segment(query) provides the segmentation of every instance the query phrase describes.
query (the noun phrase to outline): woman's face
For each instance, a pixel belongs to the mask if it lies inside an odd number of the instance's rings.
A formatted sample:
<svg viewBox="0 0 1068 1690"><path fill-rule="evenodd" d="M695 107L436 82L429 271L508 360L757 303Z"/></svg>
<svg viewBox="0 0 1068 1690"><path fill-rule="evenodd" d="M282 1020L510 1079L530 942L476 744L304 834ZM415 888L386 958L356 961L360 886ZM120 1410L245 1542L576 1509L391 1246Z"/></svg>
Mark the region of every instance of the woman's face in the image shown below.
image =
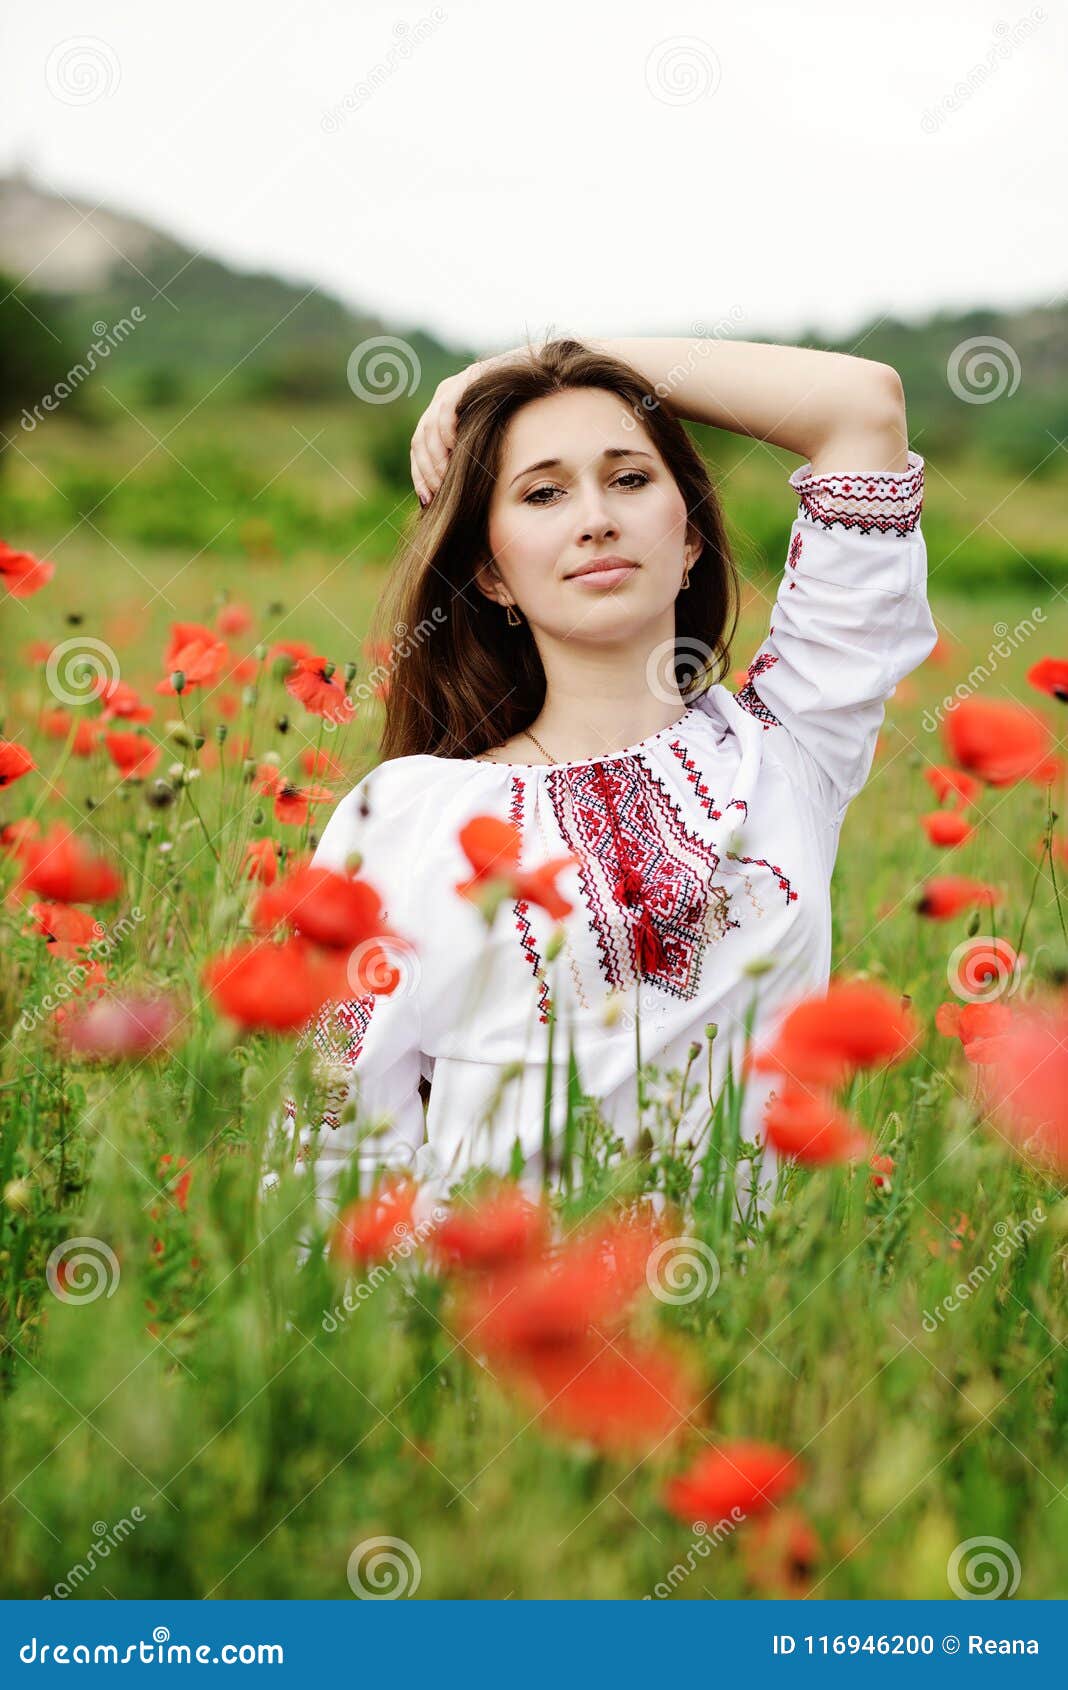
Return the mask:
<svg viewBox="0 0 1068 1690"><path fill-rule="evenodd" d="M490 569L481 579L499 603L515 602L532 627L557 638L619 639L657 620L672 606L701 543L688 533L683 495L648 434L621 397L601 389L584 387L545 397L525 405L509 422L489 512L489 541L499 580ZM613 574L576 574L589 561L616 556L634 566Z"/></svg>

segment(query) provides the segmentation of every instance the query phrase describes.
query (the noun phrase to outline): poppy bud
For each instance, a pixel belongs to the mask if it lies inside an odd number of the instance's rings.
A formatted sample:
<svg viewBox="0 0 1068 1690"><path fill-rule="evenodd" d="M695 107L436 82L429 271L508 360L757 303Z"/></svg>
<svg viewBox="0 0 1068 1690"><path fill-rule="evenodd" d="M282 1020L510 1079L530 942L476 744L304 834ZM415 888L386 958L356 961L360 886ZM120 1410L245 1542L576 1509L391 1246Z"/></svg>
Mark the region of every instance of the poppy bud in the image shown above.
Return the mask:
<svg viewBox="0 0 1068 1690"><path fill-rule="evenodd" d="M180 695L184 692L186 684L186 678L183 671L177 670L172 672L170 678L171 684L176 694Z"/></svg>
<svg viewBox="0 0 1068 1690"><path fill-rule="evenodd" d="M559 954L563 946L565 935L562 927L557 927L547 943L545 949L545 959L549 962L553 961Z"/></svg>
<svg viewBox="0 0 1068 1690"><path fill-rule="evenodd" d="M975 936L979 929L981 922L981 915L978 909L973 912L969 920L967 927L967 933L969 937Z"/></svg>
<svg viewBox="0 0 1068 1690"><path fill-rule="evenodd" d="M205 736L198 732L194 737L194 749L198 751L202 748L205 742Z"/></svg>
<svg viewBox="0 0 1068 1690"><path fill-rule="evenodd" d="M244 708L251 709L255 707L257 701L258 695L256 687L252 685L248 685L243 689L242 696L242 703Z"/></svg>
<svg viewBox="0 0 1068 1690"><path fill-rule="evenodd" d="M226 741L228 734L228 725L223 722L216 724L215 731L215 735L217 742L221 745Z"/></svg>
<svg viewBox="0 0 1068 1690"><path fill-rule="evenodd" d="M345 664L344 672L346 687L348 687L354 680L358 671L356 663L350 661Z"/></svg>
<svg viewBox="0 0 1068 1690"><path fill-rule="evenodd" d="M30 1182L22 1178L8 1180L3 1189L3 1199L5 1206L15 1212L29 1213L32 1190Z"/></svg>
<svg viewBox="0 0 1068 1690"><path fill-rule="evenodd" d="M284 734L288 732L290 724L288 716L284 714L276 719L275 725L278 732Z"/></svg>

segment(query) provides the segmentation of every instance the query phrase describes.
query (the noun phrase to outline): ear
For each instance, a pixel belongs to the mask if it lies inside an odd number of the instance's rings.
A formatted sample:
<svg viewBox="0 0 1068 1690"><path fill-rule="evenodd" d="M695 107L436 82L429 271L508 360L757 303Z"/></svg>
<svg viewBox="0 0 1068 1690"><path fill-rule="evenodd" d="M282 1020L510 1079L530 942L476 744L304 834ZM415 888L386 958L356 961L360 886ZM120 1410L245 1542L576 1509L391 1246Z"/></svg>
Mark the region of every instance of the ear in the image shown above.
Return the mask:
<svg viewBox="0 0 1068 1690"><path fill-rule="evenodd" d="M702 537L693 527L688 525L686 545L687 551L687 561L690 568L700 558L704 549L704 541Z"/></svg>
<svg viewBox="0 0 1068 1690"><path fill-rule="evenodd" d="M494 560L490 559L478 567L473 576L474 583L481 592L497 604L506 605L513 602L499 574Z"/></svg>

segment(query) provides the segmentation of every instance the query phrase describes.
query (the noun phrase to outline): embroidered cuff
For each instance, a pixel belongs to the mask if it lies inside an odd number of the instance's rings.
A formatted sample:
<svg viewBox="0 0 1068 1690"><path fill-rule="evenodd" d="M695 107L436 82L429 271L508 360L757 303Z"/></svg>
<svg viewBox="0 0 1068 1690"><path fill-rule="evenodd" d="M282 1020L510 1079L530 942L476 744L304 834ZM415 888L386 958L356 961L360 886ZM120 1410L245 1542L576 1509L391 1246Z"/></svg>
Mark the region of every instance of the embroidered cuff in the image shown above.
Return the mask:
<svg viewBox="0 0 1068 1690"><path fill-rule="evenodd" d="M799 494L798 517L829 529L835 526L857 533L909 534L918 524L923 503L924 481L924 459L918 454L909 450L907 467L901 471L837 472L813 476L810 464L804 465L790 476L789 483Z"/></svg>

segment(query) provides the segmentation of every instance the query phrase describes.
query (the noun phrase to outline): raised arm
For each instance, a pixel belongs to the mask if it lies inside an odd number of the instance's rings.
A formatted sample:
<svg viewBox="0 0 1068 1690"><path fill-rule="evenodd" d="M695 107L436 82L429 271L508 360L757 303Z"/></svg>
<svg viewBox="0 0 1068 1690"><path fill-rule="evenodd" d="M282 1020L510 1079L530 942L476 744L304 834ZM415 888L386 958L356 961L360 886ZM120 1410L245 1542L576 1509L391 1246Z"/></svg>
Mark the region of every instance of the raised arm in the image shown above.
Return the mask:
<svg viewBox="0 0 1068 1690"><path fill-rule="evenodd" d="M892 366L849 355L789 346L705 338L585 339L585 344L620 358L639 371L652 391L679 416L767 441L807 458L814 475L845 471L903 471L908 463L904 396L900 378ZM485 369L529 357L530 346L521 346L480 361L440 383L413 434L411 460L413 484L424 505L437 492L456 438L455 409L463 392Z"/></svg>
<svg viewBox="0 0 1068 1690"><path fill-rule="evenodd" d="M901 379L891 366L850 355L790 346L720 339L630 338L585 341L588 345L620 358L639 370L653 391L680 417L771 442L808 459L814 474L864 470L903 471L907 461L905 405Z"/></svg>

